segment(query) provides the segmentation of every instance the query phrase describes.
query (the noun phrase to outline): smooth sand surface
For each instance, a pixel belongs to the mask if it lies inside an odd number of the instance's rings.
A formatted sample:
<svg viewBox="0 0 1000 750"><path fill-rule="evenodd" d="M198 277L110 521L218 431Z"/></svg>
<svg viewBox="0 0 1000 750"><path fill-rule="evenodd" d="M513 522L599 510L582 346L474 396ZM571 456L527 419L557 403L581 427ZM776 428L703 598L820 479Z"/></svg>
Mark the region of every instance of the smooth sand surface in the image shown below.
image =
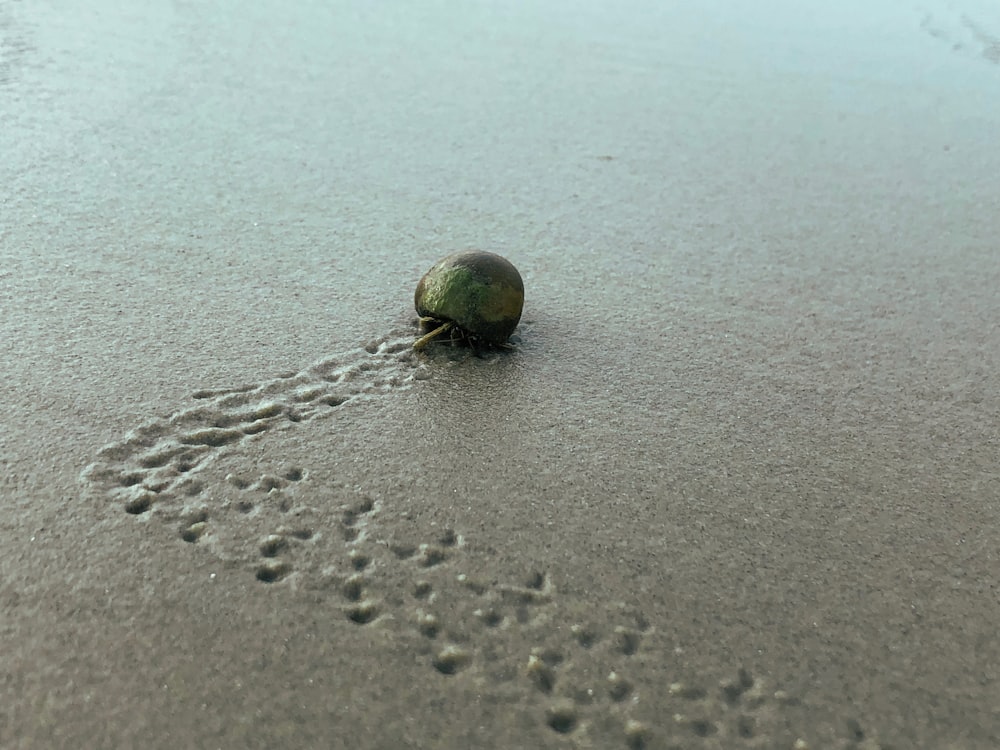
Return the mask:
<svg viewBox="0 0 1000 750"><path fill-rule="evenodd" d="M1000 150L1000 16L989 3L871 4L704 2L696 12L653 3L341 3L87 4L75 10L0 0L0 391L5 407L0 434L0 748L994 748L1000 746L1000 438ZM500 252L522 269L528 297L515 351L477 358L443 345L413 355L412 289L436 258L469 246Z"/></svg>

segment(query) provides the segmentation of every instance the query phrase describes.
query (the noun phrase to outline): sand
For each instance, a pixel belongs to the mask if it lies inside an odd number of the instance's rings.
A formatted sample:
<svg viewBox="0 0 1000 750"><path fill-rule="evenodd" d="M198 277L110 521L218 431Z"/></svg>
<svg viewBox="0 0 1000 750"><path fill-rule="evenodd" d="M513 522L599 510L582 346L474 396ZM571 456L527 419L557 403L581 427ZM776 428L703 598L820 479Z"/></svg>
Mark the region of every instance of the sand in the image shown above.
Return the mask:
<svg viewBox="0 0 1000 750"><path fill-rule="evenodd" d="M926 8L713 3L686 12L651 3L346 4L150 4L132 12L103 2L62 10L0 0L0 342L3 360L0 495L0 746L7 748L992 748L1000 746L1000 562L1000 307L998 254L1000 18L989 4L960 0ZM504 254L523 272L527 304L514 351L483 356L440 345L414 355L413 286L437 257L471 246Z"/></svg>

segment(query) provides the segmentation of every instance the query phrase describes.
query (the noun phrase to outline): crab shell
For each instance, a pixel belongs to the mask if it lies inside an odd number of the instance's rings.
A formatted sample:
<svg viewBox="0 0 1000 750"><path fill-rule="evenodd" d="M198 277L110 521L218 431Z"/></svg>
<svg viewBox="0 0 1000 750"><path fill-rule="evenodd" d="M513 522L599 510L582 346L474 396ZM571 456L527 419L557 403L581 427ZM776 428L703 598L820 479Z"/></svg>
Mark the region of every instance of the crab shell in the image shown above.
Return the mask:
<svg viewBox="0 0 1000 750"><path fill-rule="evenodd" d="M524 293L522 278L516 268L506 259L493 253L478 251L463 251L448 256L438 261L419 281L414 295L416 311L423 318L430 318L442 323L453 322L466 337L477 343L494 346L503 344L513 332L519 322L523 307Z"/></svg>

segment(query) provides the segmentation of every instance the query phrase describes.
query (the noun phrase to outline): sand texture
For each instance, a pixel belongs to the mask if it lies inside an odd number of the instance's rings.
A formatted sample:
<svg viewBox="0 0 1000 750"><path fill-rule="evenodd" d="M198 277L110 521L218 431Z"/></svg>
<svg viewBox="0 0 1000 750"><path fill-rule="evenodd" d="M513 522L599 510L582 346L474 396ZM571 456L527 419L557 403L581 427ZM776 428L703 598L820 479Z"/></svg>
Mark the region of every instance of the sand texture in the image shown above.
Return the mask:
<svg viewBox="0 0 1000 750"><path fill-rule="evenodd" d="M0 748L477 748L969 750L1000 748L1000 211L1000 14L979 0L905 5L710 2L685 11L664 3L237 3L55 6L0 0L0 399ZM416 280L440 257L470 247L501 253L524 276L525 308L511 350L477 353L441 342L414 353Z"/></svg>

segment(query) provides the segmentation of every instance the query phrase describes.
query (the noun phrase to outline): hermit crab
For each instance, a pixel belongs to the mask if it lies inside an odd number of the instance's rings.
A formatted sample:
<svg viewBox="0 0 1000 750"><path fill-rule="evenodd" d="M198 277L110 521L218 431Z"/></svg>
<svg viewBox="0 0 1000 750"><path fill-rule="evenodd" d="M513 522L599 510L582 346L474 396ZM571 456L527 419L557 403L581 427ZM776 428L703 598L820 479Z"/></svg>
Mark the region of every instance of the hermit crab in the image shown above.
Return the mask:
<svg viewBox="0 0 1000 750"><path fill-rule="evenodd" d="M438 261L419 281L414 296L416 310L424 327L432 329L414 343L414 349L420 350L437 337L447 333L452 340L463 340L474 348L509 347L507 340L519 323L524 301L523 282L517 269L506 259L496 254L482 251L465 251L450 255Z"/></svg>

